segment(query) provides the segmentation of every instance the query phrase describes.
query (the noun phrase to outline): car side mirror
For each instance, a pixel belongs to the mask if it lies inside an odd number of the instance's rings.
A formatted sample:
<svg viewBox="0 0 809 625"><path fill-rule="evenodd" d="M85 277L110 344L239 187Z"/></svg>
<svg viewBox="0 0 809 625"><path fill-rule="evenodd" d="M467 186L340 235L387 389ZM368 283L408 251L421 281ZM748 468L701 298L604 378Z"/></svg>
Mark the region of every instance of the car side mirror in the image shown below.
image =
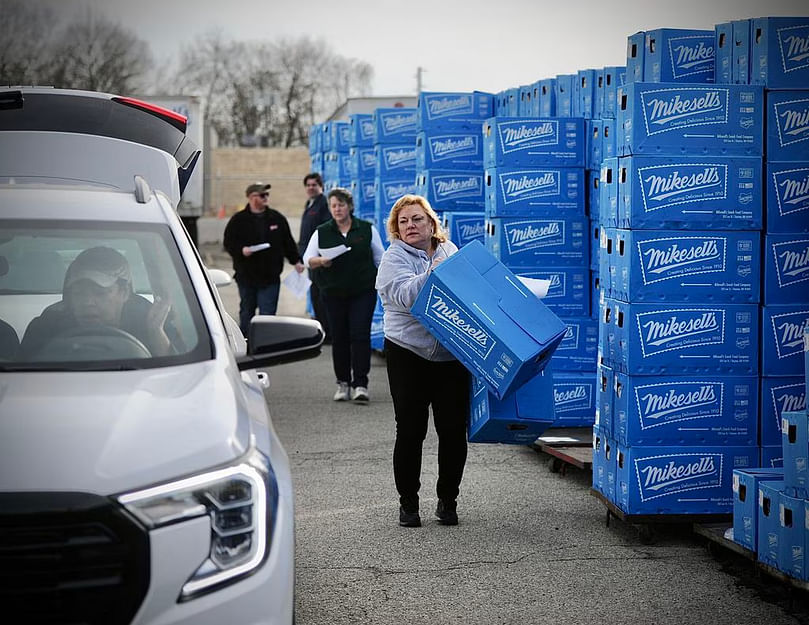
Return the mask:
<svg viewBox="0 0 809 625"><path fill-rule="evenodd" d="M251 320L248 335L248 351L246 355L237 357L238 370L245 370L273 366L318 357L325 336L319 321L292 317L257 315Z"/></svg>

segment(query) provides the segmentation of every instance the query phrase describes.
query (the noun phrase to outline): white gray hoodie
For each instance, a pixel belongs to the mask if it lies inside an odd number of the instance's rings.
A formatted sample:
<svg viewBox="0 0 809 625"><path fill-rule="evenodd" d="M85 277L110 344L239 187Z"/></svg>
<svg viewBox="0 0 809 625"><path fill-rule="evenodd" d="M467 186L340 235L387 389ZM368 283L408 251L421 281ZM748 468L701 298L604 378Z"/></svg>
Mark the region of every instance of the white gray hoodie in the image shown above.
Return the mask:
<svg viewBox="0 0 809 625"><path fill-rule="evenodd" d="M386 338L428 360L435 361L446 361L453 360L454 356L440 344L436 338L411 314L410 309L417 298L428 277L432 261L426 252L395 238L383 255L377 270L376 287L384 308L384 330ZM433 258L449 257L459 250L450 240L438 245Z"/></svg>

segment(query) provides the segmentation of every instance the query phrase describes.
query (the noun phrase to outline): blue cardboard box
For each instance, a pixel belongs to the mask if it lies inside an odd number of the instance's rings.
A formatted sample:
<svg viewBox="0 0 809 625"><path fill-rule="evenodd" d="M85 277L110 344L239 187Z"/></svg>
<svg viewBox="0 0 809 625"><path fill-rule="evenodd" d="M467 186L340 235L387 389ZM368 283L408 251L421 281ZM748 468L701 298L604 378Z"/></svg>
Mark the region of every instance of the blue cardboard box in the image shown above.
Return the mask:
<svg viewBox="0 0 809 625"><path fill-rule="evenodd" d="M482 170L457 170L427 169L417 173L416 178L417 193L427 198L433 208L439 211L450 211L483 212L485 204L484 174Z"/></svg>
<svg viewBox="0 0 809 625"><path fill-rule="evenodd" d="M762 159L758 157L681 156L630 156L619 159L619 182L618 227L640 229L680 228L685 229L760 230L763 224Z"/></svg>
<svg viewBox="0 0 809 625"><path fill-rule="evenodd" d="M605 96L604 91L605 86L604 73L604 67L596 69L595 78L595 93L593 103L593 119L602 119L604 116L604 100Z"/></svg>
<svg viewBox="0 0 809 625"><path fill-rule="evenodd" d="M588 146L585 165L588 170L600 168L602 157L602 133L603 121L600 119L587 119L586 126L588 138L587 142Z"/></svg>
<svg viewBox="0 0 809 625"><path fill-rule="evenodd" d="M596 408L596 392L597 380L595 372L581 372L559 371L554 361L553 384L553 391L555 415L553 427L585 427L594 425Z"/></svg>
<svg viewBox="0 0 809 625"><path fill-rule="evenodd" d="M502 167L585 167L585 137L584 120L579 118L560 118L492 117L483 123L483 158L485 168Z"/></svg>
<svg viewBox="0 0 809 625"><path fill-rule="evenodd" d="M349 180L353 177L351 165L352 163L350 152L330 151L324 153L324 178L332 180Z"/></svg>
<svg viewBox="0 0 809 625"><path fill-rule="evenodd" d="M516 276L493 256L478 241L473 241L443 262L431 273L411 309L414 316L426 326L453 355L457 358L477 377L481 379L498 399L502 399L528 381L545 368L565 333L566 325L520 282Z"/></svg>
<svg viewBox="0 0 809 625"><path fill-rule="evenodd" d="M351 179L350 189L354 200L355 210L358 214L373 214L375 209L375 195L376 189L373 178L363 178L359 179Z"/></svg>
<svg viewBox="0 0 809 625"><path fill-rule="evenodd" d="M528 445L535 441L554 422L554 406L552 398L552 375L550 368L546 368L506 397L501 400L491 393L485 383L474 377L471 386L470 413L468 427L468 441L475 443L499 443Z"/></svg>
<svg viewBox="0 0 809 625"><path fill-rule="evenodd" d="M768 233L809 233L809 160L802 162L766 162L766 198L765 203L766 229Z"/></svg>
<svg viewBox="0 0 809 625"><path fill-rule="evenodd" d="M783 468L783 453L782 444L771 446L761 446L760 461L761 466L771 468Z"/></svg>
<svg viewBox="0 0 809 625"><path fill-rule="evenodd" d="M322 152L317 152L310 155L310 171L323 174L324 172L324 161Z"/></svg>
<svg viewBox="0 0 809 625"><path fill-rule="evenodd" d="M349 189L351 185L351 178L332 178L324 174L324 191L326 194L333 189L338 188L342 188Z"/></svg>
<svg viewBox="0 0 809 625"><path fill-rule="evenodd" d="M375 148L373 146L369 147L362 147L356 146L350 148L349 152L351 164L350 165L353 179L364 179L373 178L376 174L376 165L377 161Z"/></svg>
<svg viewBox="0 0 809 625"><path fill-rule="evenodd" d="M602 139L601 156L602 160L608 158L617 156L617 128L615 119L602 119Z"/></svg>
<svg viewBox="0 0 809 625"><path fill-rule="evenodd" d="M783 480L783 470L778 468L752 468L750 469L734 469L733 474L733 540L747 549L756 553L757 549L758 527L758 487L761 482Z"/></svg>
<svg viewBox="0 0 809 625"><path fill-rule="evenodd" d="M784 490L788 495L807 499L809 494L809 424L807 424L807 411L783 412L781 426L782 438L784 481Z"/></svg>
<svg viewBox="0 0 809 625"><path fill-rule="evenodd" d="M618 153L621 157L636 154L678 155L683 154L708 154L730 156L761 156L763 145L764 101L762 87L750 85L691 85L683 83L644 83L628 83L618 93L617 128Z"/></svg>
<svg viewBox="0 0 809 625"><path fill-rule="evenodd" d="M533 114L533 105L532 101L533 95L533 83L519 86L519 92L520 96L518 108L518 115L521 117L531 117Z"/></svg>
<svg viewBox="0 0 809 625"><path fill-rule="evenodd" d="M764 251L764 287L763 301L764 305L783 304L809 304L809 234L767 234L765 238Z"/></svg>
<svg viewBox="0 0 809 625"><path fill-rule="evenodd" d="M809 81L809 16L801 17L767 17L754 19L752 27L751 72L751 82L764 85L769 89L790 89L805 88Z"/></svg>
<svg viewBox="0 0 809 625"><path fill-rule="evenodd" d="M599 240L598 267L597 271L599 278L599 284L604 296L610 298L613 296L612 287L614 281L617 285L617 280L612 274L616 271L617 266L613 258L616 253L614 246L617 239L617 229L604 226L602 222L599 226Z"/></svg>
<svg viewBox="0 0 809 625"><path fill-rule="evenodd" d="M373 147L374 141L374 122L372 114L357 113L349 115L349 145L352 147L363 147L368 148Z"/></svg>
<svg viewBox="0 0 809 625"><path fill-rule="evenodd" d="M309 127L308 145L310 156L316 153L322 151L322 133L321 124L314 124Z"/></svg>
<svg viewBox="0 0 809 625"><path fill-rule="evenodd" d="M515 217L491 218L487 217L486 247L499 260L511 267L521 267L542 268L568 266L587 268L589 264L589 222L586 217Z"/></svg>
<svg viewBox="0 0 809 625"><path fill-rule="evenodd" d="M375 109L372 115L374 126L373 144L390 144L415 143L417 132L417 113L415 107L380 107Z"/></svg>
<svg viewBox="0 0 809 625"><path fill-rule="evenodd" d="M556 78L540 79L540 89L539 108L538 117L549 117L556 116Z"/></svg>
<svg viewBox="0 0 809 625"><path fill-rule="evenodd" d="M384 351L384 313L375 311L372 316L371 331L371 349L378 351Z"/></svg>
<svg viewBox="0 0 809 625"><path fill-rule="evenodd" d="M593 488L606 496L608 500L615 501L615 457L614 442L610 440L608 435L600 430L597 426L593 428L593 450L592 483Z"/></svg>
<svg viewBox="0 0 809 625"><path fill-rule="evenodd" d="M334 120L322 124L322 147L324 152L334 151L348 153L350 145L350 129L349 122L340 120Z"/></svg>
<svg viewBox="0 0 809 625"><path fill-rule="evenodd" d="M645 72L644 62L645 58L645 31L639 31L627 37L626 72L626 82L641 82L644 80Z"/></svg>
<svg viewBox="0 0 809 625"><path fill-rule="evenodd" d="M604 355L607 365L620 372L645 375L670 374L697 374L757 375L759 368L759 307L755 304L726 304L716 305L694 304L623 303L613 299L606 299L612 317L616 342L615 354ZM602 316L601 323L607 323Z"/></svg>
<svg viewBox="0 0 809 625"><path fill-rule="evenodd" d="M546 215L550 209L554 215L584 216L586 197L584 168L563 167L515 168L497 168L485 169L485 207L487 216L498 217Z"/></svg>
<svg viewBox="0 0 809 625"><path fill-rule="evenodd" d="M766 125L767 131L765 152L767 161L782 161L805 162L809 153L809 89L785 91L766 91ZM809 86L808 82L803 86Z"/></svg>
<svg viewBox="0 0 809 625"><path fill-rule="evenodd" d="M563 317L587 317L590 313L590 293L589 272L586 267L550 267L533 269L523 268L515 266L511 268L517 275L535 279L549 280L550 284L547 294L542 298L544 303L557 314Z"/></svg>
<svg viewBox="0 0 809 625"><path fill-rule="evenodd" d="M681 446L624 446L618 443L616 487L619 507L627 514L731 514L733 506L732 475L733 469L754 467L758 461L758 448L754 446L745 447L729 446L695 446L686 448ZM774 511L777 515L777 505Z"/></svg>
<svg viewBox="0 0 809 625"><path fill-rule="evenodd" d="M589 377L595 379L595 372L597 368L598 334L598 321L587 317L564 317L563 321L567 324L567 330L553 357L553 365L556 378L563 372L588 372Z"/></svg>
<svg viewBox="0 0 809 625"><path fill-rule="evenodd" d="M599 70L593 69L582 69L577 72L576 94L578 104L577 115L591 120L594 116L594 109L595 105L597 77Z"/></svg>
<svg viewBox="0 0 809 625"><path fill-rule="evenodd" d="M375 152L376 163L375 176L383 178L404 178L410 176L415 177L416 171L416 153L415 142L397 144L376 144L373 148Z"/></svg>
<svg viewBox="0 0 809 625"><path fill-rule="evenodd" d="M630 375L615 371L614 378L613 412L614 416L613 435L619 443L626 445L758 445L758 409L759 383L757 377L749 376L676 375L642 376Z"/></svg>
<svg viewBox="0 0 809 625"><path fill-rule="evenodd" d="M609 227L613 228L617 227L618 219L618 205L620 194L619 175L619 159L615 157L603 159L599 175L599 222L604 227Z"/></svg>
<svg viewBox="0 0 809 625"><path fill-rule="evenodd" d="M484 120L494 115L494 95L480 91L468 92L427 92L423 91L419 93L417 108L417 129L431 134L435 131L455 130L468 130L479 131L481 125ZM519 90L515 89L513 105L516 110L519 105Z"/></svg>
<svg viewBox="0 0 809 625"><path fill-rule="evenodd" d="M809 326L804 328L804 362L805 366L806 386L806 391L809 395Z"/></svg>
<svg viewBox="0 0 809 625"><path fill-rule="evenodd" d="M664 28L645 32L644 82L688 83L714 83L715 35L714 30L694 30Z"/></svg>
<svg viewBox="0 0 809 625"><path fill-rule="evenodd" d="M429 168L469 170L483 167L483 140L479 131L458 132L435 134L419 133L416 140L416 167L418 171Z"/></svg>
<svg viewBox="0 0 809 625"><path fill-rule="evenodd" d="M805 556L807 528L806 527L806 508L805 501L782 493L779 505L779 527L780 531L778 560L777 568L792 577L799 580L807 580Z"/></svg>
<svg viewBox="0 0 809 625"><path fill-rule="evenodd" d="M555 76L554 92L555 90L555 106L556 108L555 115L559 117L570 117L574 115L574 108L573 106L575 82L577 75L573 74L565 74Z"/></svg>
<svg viewBox="0 0 809 625"><path fill-rule="evenodd" d="M714 74L714 83L729 84L733 82L733 76L732 72L733 64L733 27L731 22L725 22L714 25L714 43L715 51Z"/></svg>
<svg viewBox="0 0 809 625"><path fill-rule="evenodd" d="M502 101L498 115L498 116L511 117L515 117L519 115L519 88L511 88L503 91L502 94ZM478 128L474 127L473 130Z"/></svg>
<svg viewBox="0 0 809 625"><path fill-rule="evenodd" d="M601 117L604 119L614 119L616 115L617 97L618 88L626 84L627 80L627 66L608 66L603 68L604 94L604 102Z"/></svg>
<svg viewBox="0 0 809 625"><path fill-rule="evenodd" d="M591 295L590 302L591 300L591 318L598 319L599 317L599 303L602 296L602 292L600 280L600 276L598 270L591 270L590 273Z"/></svg>
<svg viewBox="0 0 809 625"><path fill-rule="evenodd" d="M758 231L691 231L669 230L632 230L616 229L615 233L616 241L610 260L616 269L610 272L611 279L610 292L612 297L626 302L711 303L756 303L760 301L761 266L760 235Z"/></svg>
<svg viewBox="0 0 809 625"><path fill-rule="evenodd" d="M586 182L586 198L587 212L592 222L600 223L600 166L598 169L586 170L585 174ZM597 248L594 252L597 253Z"/></svg>
<svg viewBox="0 0 809 625"><path fill-rule="evenodd" d="M784 481L774 480L758 483L758 501L757 560L773 567L777 566L778 560L780 532L779 521L779 509Z"/></svg>
<svg viewBox="0 0 809 625"><path fill-rule="evenodd" d="M796 412L806 410L806 388L802 377L796 376L792 377L761 377L760 444L764 446L776 446L780 448L782 444L781 427L782 419L784 412Z"/></svg>
<svg viewBox="0 0 809 625"><path fill-rule="evenodd" d="M596 427L610 438L614 438L613 434L614 428L614 373L612 369L603 364L599 364L597 374L596 397L597 418L596 423Z"/></svg>
<svg viewBox="0 0 809 625"><path fill-rule="evenodd" d="M803 338L805 329L809 323L809 305L766 305L762 307L761 353L762 360L761 371L763 376L801 376L804 372Z"/></svg>
<svg viewBox="0 0 809 625"><path fill-rule="evenodd" d="M386 222L392 206L398 199L404 195L417 193L417 190L414 177L399 179L384 179L376 177L374 180L375 187L374 194L375 212L378 217L377 225L384 241L386 238L386 229L383 227Z"/></svg>
<svg viewBox="0 0 809 625"><path fill-rule="evenodd" d="M751 71L751 39L752 19L744 19L732 21L733 48L732 55L732 82L736 84L749 84Z"/></svg>
<svg viewBox="0 0 809 625"><path fill-rule="evenodd" d="M484 243L485 233L485 215L481 212L457 212L452 211L443 213L443 225L450 239L459 249L474 240Z"/></svg>

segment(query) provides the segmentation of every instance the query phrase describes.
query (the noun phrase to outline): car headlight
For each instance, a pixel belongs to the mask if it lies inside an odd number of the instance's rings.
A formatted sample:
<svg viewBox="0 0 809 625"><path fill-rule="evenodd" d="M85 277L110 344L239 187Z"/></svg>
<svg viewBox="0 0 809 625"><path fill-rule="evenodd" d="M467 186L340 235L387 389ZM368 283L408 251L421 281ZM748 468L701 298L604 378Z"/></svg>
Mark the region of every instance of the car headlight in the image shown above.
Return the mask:
<svg viewBox="0 0 809 625"><path fill-rule="evenodd" d="M255 571L265 559L270 549L278 496L277 481L267 458L258 451L254 451L238 464L158 486L120 496L118 501L150 529L168 525L207 515L211 524L210 551L206 559L184 585L178 600L185 601L237 580Z"/></svg>

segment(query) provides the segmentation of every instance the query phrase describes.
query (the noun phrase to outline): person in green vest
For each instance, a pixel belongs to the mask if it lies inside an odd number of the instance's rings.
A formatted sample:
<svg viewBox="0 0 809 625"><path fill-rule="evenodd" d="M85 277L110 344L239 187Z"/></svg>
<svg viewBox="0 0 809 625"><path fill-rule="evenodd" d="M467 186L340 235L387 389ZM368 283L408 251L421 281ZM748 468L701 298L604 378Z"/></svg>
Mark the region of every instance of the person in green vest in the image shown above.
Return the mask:
<svg viewBox="0 0 809 625"><path fill-rule="evenodd" d="M329 209L332 219L321 225L312 234L303 257L304 264L311 269L319 269L318 282L327 313L332 336L332 357L337 386L333 399L338 402L352 400L359 403L369 402L368 383L371 354L371 326L377 299L375 285L377 269L384 250L379 232L374 225L353 215L354 207L352 194L345 188L334 188L328 194Z"/></svg>

